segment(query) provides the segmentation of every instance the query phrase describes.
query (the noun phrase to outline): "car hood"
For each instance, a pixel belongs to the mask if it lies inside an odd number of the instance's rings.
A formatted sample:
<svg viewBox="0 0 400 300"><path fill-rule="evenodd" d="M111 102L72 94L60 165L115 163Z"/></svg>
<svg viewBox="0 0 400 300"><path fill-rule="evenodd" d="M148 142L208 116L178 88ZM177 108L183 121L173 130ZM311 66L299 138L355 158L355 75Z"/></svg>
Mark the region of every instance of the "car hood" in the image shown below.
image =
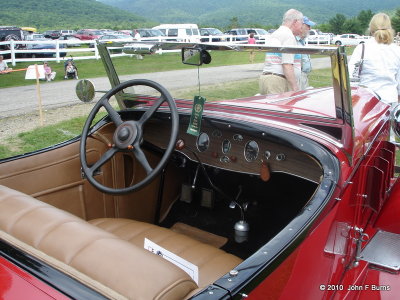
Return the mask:
<svg viewBox="0 0 400 300"><path fill-rule="evenodd" d="M226 101L220 101L221 104L244 108L259 111L269 111L274 112L277 114L286 114L311 117L329 119L335 119L336 117L334 102L331 98L333 94L331 87L295 92L289 92L278 95L260 95L249 98L237 99Z"/></svg>

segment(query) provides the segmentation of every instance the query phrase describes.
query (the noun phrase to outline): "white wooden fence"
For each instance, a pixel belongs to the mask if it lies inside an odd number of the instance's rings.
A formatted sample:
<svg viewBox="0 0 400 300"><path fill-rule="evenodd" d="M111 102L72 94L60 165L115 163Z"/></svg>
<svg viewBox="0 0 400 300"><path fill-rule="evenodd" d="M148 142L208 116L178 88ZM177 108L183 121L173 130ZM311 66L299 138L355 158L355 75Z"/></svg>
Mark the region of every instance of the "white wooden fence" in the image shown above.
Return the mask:
<svg viewBox="0 0 400 300"><path fill-rule="evenodd" d="M10 64L15 67L17 62L29 62L54 61L58 63L66 59L66 55L71 56L76 60L95 59L99 59L100 57L95 40L50 40L46 41L8 41L0 42L0 55L6 55L11 57L4 60ZM200 37L203 43L212 43L216 39L221 39L221 42L232 43L247 43L247 35L223 35L221 36L202 36ZM55 44L55 49L27 49L28 44ZM143 38L139 41L146 41L153 42L157 41L161 42L166 41L171 41L171 37L164 37L160 38ZM28 58L29 54L43 54L54 53L53 57L42 57ZM265 44L265 36L260 36L256 43L261 44ZM114 54L110 53L111 57L120 56L128 56L131 54L118 53ZM84 48L80 47L67 47L75 44L88 45ZM79 56L74 56L74 53L79 53ZM160 51L160 55L163 52L171 52L169 51ZM87 51L87 55L81 54ZM323 44L317 41L317 44Z"/></svg>
<svg viewBox="0 0 400 300"><path fill-rule="evenodd" d="M47 61L54 61L59 62L65 59L66 54L74 56L74 59L99 59L100 57L94 41L78 41L51 40L47 41L14 41L0 42L0 55L10 55L10 58L5 60L15 66L17 62L33 62L46 60ZM55 44L55 49L27 49L27 44L33 44L37 45L44 44ZM27 58L25 54L43 54L54 53L54 57L43 57ZM82 44L87 45L87 48L67 48L68 44ZM80 52L80 56L75 57L73 53ZM88 52L88 55L81 56L81 52ZM90 45L94 45L91 48Z"/></svg>
<svg viewBox="0 0 400 300"><path fill-rule="evenodd" d="M100 57L95 40L84 40L80 41L74 40L49 40L45 41L8 41L0 42L0 55L6 55L11 57L4 60L14 66L15 66L17 62L25 62L50 61L54 61L58 63L66 59L66 55L71 56L76 60L93 59L99 59ZM27 49L27 44L33 44L37 45L44 44L55 44L55 49ZM170 41L172 37L164 37L162 38L141 38L140 41L143 42L147 41L152 42L157 42ZM34 56L47 53L45 54L54 53L53 57L42 57L28 58L29 54L37 54ZM235 41L238 36L223 36L223 41L230 42ZM206 36L201 37L205 43L212 42L213 36ZM111 57L120 56L129 56L130 54L119 53L115 54L110 53ZM80 47L68 47L68 45L77 45L75 44L88 45L84 48ZM79 56L74 56L74 53L79 53ZM171 52L163 50L159 52ZM81 54L87 51L87 55Z"/></svg>

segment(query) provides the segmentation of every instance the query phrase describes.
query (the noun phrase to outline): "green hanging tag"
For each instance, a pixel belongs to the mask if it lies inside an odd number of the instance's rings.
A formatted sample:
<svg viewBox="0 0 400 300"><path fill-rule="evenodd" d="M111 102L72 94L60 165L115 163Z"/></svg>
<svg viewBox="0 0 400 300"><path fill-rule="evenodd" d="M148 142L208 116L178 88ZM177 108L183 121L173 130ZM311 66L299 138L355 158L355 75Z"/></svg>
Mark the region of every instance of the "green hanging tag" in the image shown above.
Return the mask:
<svg viewBox="0 0 400 300"><path fill-rule="evenodd" d="M193 135L198 136L200 133L202 116L204 104L206 100L206 98L201 96L195 96L194 99L193 107L189 125L187 131L187 133Z"/></svg>

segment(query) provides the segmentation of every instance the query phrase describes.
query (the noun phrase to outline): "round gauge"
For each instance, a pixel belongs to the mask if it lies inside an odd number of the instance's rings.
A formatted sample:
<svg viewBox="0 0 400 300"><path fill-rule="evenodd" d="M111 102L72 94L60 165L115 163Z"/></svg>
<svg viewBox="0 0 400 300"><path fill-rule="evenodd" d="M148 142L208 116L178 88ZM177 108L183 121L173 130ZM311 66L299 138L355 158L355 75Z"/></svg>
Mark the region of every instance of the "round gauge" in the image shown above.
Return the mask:
<svg viewBox="0 0 400 300"><path fill-rule="evenodd" d="M242 142L243 140L243 136L239 134L235 134L233 137L234 142L235 141Z"/></svg>
<svg viewBox="0 0 400 300"><path fill-rule="evenodd" d="M203 132L198 136L196 144L197 148L200 152L203 152L207 150L209 146L210 142L210 140L208 134Z"/></svg>
<svg viewBox="0 0 400 300"><path fill-rule="evenodd" d="M251 162L256 160L258 156L259 152L259 147L256 141L250 141L246 143L244 150L244 156L246 160L246 161Z"/></svg>
<svg viewBox="0 0 400 300"><path fill-rule="evenodd" d="M230 158L226 156L222 156L220 159L220 162L225 163L229 163L230 162Z"/></svg>
<svg viewBox="0 0 400 300"><path fill-rule="evenodd" d="M228 139L224 139L226 140L223 140L222 145L222 153L226 154L230 151L231 147L231 143Z"/></svg>
<svg viewBox="0 0 400 300"><path fill-rule="evenodd" d="M216 130L213 131L212 134L213 137L221 137L222 136L222 132L221 131L216 129Z"/></svg>

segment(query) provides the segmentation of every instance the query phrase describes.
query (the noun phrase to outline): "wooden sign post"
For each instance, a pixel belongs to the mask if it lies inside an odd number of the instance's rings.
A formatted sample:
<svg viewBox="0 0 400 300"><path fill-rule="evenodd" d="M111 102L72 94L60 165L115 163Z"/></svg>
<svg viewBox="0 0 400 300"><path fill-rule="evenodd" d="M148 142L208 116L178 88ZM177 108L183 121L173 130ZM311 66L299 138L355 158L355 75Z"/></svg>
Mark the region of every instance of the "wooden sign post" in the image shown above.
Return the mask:
<svg viewBox="0 0 400 300"><path fill-rule="evenodd" d="M28 67L26 72L25 79L36 79L36 85L38 102L38 106L40 121L40 125L43 126L44 124L43 112L42 105L42 101L39 78L44 78L44 72L43 65L39 66L36 64Z"/></svg>

